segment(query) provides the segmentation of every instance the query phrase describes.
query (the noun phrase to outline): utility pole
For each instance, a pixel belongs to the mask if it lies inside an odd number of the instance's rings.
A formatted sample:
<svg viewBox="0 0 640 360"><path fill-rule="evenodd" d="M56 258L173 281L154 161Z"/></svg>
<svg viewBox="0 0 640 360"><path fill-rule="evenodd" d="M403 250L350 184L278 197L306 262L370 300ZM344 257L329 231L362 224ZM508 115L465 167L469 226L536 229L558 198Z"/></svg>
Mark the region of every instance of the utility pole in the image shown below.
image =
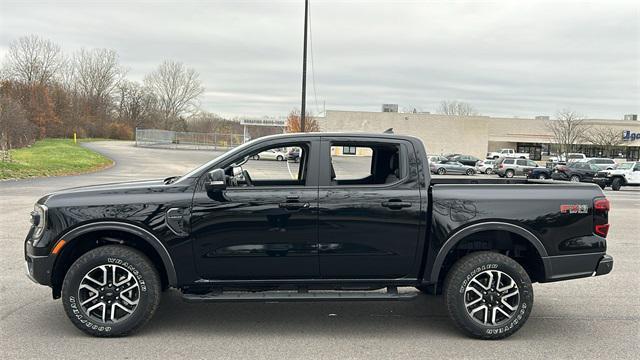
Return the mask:
<svg viewBox="0 0 640 360"><path fill-rule="evenodd" d="M303 63L302 86L302 98L301 103L300 126L300 131L305 133L306 101L306 78L307 56L307 41L308 19L308 0L305 0L304 30L303 53Z"/></svg>

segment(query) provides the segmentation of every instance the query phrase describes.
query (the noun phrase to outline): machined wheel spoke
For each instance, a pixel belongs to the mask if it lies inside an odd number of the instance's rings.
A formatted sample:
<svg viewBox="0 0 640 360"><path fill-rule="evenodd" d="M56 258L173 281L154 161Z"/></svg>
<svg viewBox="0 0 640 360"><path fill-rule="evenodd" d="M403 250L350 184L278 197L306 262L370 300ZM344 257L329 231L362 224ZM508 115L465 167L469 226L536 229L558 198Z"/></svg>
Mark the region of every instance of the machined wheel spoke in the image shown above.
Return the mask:
<svg viewBox="0 0 640 360"><path fill-rule="evenodd" d="M137 279L129 270L122 266L113 264L107 264L98 266L86 273L80 283L78 290L78 297L80 306L88 317L104 322L119 322L134 312L138 306L141 294L140 289L140 285Z"/></svg>
<svg viewBox="0 0 640 360"><path fill-rule="evenodd" d="M485 270L475 275L467 284L464 295L465 306L468 314L473 320L484 325L501 325L507 322L515 315L520 303L520 294L516 283L510 275L500 270Z"/></svg>

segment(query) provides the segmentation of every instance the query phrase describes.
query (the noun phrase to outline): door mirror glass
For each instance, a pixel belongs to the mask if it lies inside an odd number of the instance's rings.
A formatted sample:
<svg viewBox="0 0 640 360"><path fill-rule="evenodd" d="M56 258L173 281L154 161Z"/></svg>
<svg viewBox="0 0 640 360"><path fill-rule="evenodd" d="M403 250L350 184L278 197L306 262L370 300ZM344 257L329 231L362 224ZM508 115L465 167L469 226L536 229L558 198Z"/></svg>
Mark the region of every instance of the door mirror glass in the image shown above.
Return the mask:
<svg viewBox="0 0 640 360"><path fill-rule="evenodd" d="M214 190L214 191L219 190L217 191L226 189L226 175L223 169L214 169L207 174L207 180L205 184L207 191Z"/></svg>

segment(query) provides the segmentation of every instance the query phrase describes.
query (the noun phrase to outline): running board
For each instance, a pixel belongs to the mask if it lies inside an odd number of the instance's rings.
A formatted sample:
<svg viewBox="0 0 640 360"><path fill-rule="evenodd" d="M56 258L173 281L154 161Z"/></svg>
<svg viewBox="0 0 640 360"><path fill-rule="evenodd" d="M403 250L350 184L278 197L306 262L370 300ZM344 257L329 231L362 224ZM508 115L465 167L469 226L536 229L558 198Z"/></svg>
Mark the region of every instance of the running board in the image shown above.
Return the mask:
<svg viewBox="0 0 640 360"><path fill-rule="evenodd" d="M198 294L182 293L182 299L187 302L283 302L306 301L367 301L412 300L418 296L419 292L398 293L397 287L388 287L386 292L374 291L308 291L303 289L296 291L273 291L251 292L242 292L216 291L205 294Z"/></svg>

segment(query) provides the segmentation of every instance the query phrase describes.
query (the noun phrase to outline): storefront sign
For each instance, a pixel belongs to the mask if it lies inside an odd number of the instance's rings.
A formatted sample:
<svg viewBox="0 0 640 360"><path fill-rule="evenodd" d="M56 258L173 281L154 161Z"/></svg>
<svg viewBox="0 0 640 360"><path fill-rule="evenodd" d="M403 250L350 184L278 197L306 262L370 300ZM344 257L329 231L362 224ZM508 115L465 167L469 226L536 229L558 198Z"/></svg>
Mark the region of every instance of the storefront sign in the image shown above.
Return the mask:
<svg viewBox="0 0 640 360"><path fill-rule="evenodd" d="M636 133L632 132L629 130L624 130L623 133L623 141L631 141L640 140L640 133Z"/></svg>

